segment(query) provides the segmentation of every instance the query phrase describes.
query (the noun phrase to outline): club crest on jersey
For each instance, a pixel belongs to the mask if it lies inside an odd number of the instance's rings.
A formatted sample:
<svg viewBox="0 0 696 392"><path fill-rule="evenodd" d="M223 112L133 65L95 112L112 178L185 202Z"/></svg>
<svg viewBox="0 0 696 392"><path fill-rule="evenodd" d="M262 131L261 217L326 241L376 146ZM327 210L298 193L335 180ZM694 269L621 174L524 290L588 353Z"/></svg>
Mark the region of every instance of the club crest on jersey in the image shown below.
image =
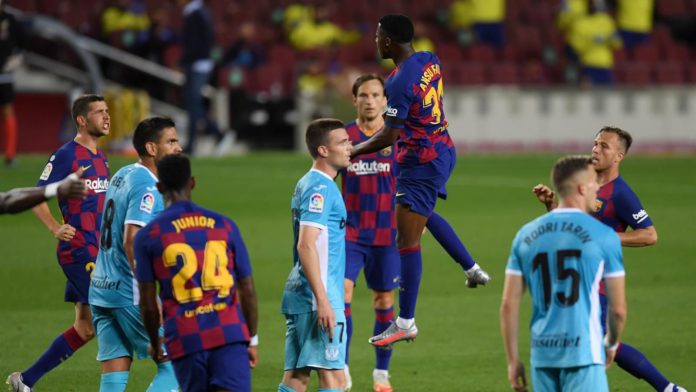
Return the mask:
<svg viewBox="0 0 696 392"><path fill-rule="evenodd" d="M601 211L604 205L604 201L600 199L596 199L595 208L595 212Z"/></svg>
<svg viewBox="0 0 696 392"><path fill-rule="evenodd" d="M310 196L309 201L309 205L308 210L311 212L319 213L323 212L324 203L324 199L323 195L318 193L315 193Z"/></svg>
<svg viewBox="0 0 696 392"><path fill-rule="evenodd" d="M48 162L50 163L47 163L40 177L40 180L46 180L49 178L53 168L52 163Z"/></svg>
<svg viewBox="0 0 696 392"><path fill-rule="evenodd" d="M381 150L379 153L384 156L390 156L392 153L392 145Z"/></svg>
<svg viewBox="0 0 696 392"><path fill-rule="evenodd" d="M151 214L155 203L155 198L153 194L151 193L147 193L142 197L139 209L144 212Z"/></svg>

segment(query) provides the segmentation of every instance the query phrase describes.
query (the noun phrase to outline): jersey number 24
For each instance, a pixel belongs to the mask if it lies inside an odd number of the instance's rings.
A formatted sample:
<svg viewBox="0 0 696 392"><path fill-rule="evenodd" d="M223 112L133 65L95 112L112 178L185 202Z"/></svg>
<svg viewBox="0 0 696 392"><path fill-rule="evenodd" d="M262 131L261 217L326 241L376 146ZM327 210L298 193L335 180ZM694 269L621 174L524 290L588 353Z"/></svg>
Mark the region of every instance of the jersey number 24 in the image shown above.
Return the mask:
<svg viewBox="0 0 696 392"><path fill-rule="evenodd" d="M193 248L185 243L174 243L167 246L164 251L163 256L164 264L168 267L175 267L180 256L184 264L172 279L173 294L178 303L184 303L201 300L205 291L217 290L219 299L229 296L230 290L234 283L233 277L227 269L228 264L227 245L226 241L218 240L213 240L206 243L200 281L201 285L197 287L193 278L199 270L198 258ZM186 286L189 281L189 287Z"/></svg>

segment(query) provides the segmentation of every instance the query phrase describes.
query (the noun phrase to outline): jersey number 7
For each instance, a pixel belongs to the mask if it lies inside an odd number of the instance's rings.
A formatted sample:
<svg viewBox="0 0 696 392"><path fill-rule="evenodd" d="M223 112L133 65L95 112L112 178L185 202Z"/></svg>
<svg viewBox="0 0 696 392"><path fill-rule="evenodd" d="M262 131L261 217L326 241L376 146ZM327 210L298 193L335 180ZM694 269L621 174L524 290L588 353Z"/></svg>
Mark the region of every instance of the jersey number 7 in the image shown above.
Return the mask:
<svg viewBox="0 0 696 392"><path fill-rule="evenodd" d="M164 251L162 258L166 267L176 267L179 256L183 261L182 267L172 279L173 294L178 303L184 303L201 300L203 296L203 291L217 290L219 299L229 296L230 290L234 283L233 277L228 270L227 242L220 240L207 241L204 253L203 268L201 275L201 287L196 286L193 277L198 271L199 266L198 259L194 250L191 246L185 243L174 243L167 246ZM186 282L190 282L188 288Z"/></svg>

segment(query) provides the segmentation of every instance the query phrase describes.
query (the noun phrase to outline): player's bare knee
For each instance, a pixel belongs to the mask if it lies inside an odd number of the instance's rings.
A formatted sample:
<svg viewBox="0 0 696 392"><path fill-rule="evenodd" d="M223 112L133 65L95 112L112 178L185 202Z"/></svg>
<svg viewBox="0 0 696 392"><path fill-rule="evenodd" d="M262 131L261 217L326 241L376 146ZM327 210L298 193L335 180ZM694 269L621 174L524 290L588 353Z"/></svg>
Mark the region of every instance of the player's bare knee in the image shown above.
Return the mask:
<svg viewBox="0 0 696 392"><path fill-rule="evenodd" d="M393 291L373 291L373 304L374 308L379 309L388 309L394 306L394 302Z"/></svg>
<svg viewBox="0 0 696 392"><path fill-rule="evenodd" d="M80 337L84 341L88 341L94 338L96 335L94 328L91 322L77 321L73 326Z"/></svg>

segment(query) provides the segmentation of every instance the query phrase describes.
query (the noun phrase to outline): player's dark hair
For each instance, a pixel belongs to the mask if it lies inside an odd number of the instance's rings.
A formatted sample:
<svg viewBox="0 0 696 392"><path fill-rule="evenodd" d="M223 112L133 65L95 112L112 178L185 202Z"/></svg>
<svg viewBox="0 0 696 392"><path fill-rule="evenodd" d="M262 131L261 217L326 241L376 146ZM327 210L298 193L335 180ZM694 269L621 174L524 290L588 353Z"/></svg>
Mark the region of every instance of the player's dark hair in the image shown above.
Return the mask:
<svg viewBox="0 0 696 392"><path fill-rule="evenodd" d="M362 75L356 79L352 87L352 93L353 97L357 97L358 89L365 83L372 80L376 80L380 82L383 88L383 95L386 95L384 90L385 84L384 79L380 76L371 72L370 74L366 74Z"/></svg>
<svg viewBox="0 0 696 392"><path fill-rule="evenodd" d="M581 155L574 155L561 158L554 164L551 175L552 182L557 193L561 196L565 196L568 192L568 180L572 178L577 173L585 170L592 165L592 160L591 156Z"/></svg>
<svg viewBox="0 0 696 392"><path fill-rule="evenodd" d="M629 132L617 127L609 126L605 126L597 132L597 135L604 132L613 133L617 135L623 146L624 150L624 154L626 155L632 144L632 137Z"/></svg>
<svg viewBox="0 0 696 392"><path fill-rule="evenodd" d="M182 154L177 154L173 155L167 155L157 162L158 178L164 192L169 191L175 192L184 190L188 183L191 176L191 170L190 159L186 156Z"/></svg>
<svg viewBox="0 0 696 392"><path fill-rule="evenodd" d="M89 105L93 102L101 102L106 100L102 96L94 94L86 94L79 97L74 101L71 109L71 113L73 121L77 126L77 116L86 116L89 112Z"/></svg>
<svg viewBox="0 0 696 392"><path fill-rule="evenodd" d="M318 151L318 147L325 144L329 133L336 129L344 128L343 122L337 119L327 118L321 118L312 121L307 127L305 139L307 147L312 158L317 158L319 154Z"/></svg>
<svg viewBox="0 0 696 392"><path fill-rule="evenodd" d="M149 142L157 143L160 139L165 128L171 128L175 127L175 123L171 119L163 117L151 117L140 122L137 126L133 134L133 138L132 140L134 148L140 157L147 156L146 144Z"/></svg>
<svg viewBox="0 0 696 392"><path fill-rule="evenodd" d="M379 19L380 29L393 39L395 41L399 43L407 43L411 42L414 36L414 26L410 18L404 15L394 14L388 14Z"/></svg>

